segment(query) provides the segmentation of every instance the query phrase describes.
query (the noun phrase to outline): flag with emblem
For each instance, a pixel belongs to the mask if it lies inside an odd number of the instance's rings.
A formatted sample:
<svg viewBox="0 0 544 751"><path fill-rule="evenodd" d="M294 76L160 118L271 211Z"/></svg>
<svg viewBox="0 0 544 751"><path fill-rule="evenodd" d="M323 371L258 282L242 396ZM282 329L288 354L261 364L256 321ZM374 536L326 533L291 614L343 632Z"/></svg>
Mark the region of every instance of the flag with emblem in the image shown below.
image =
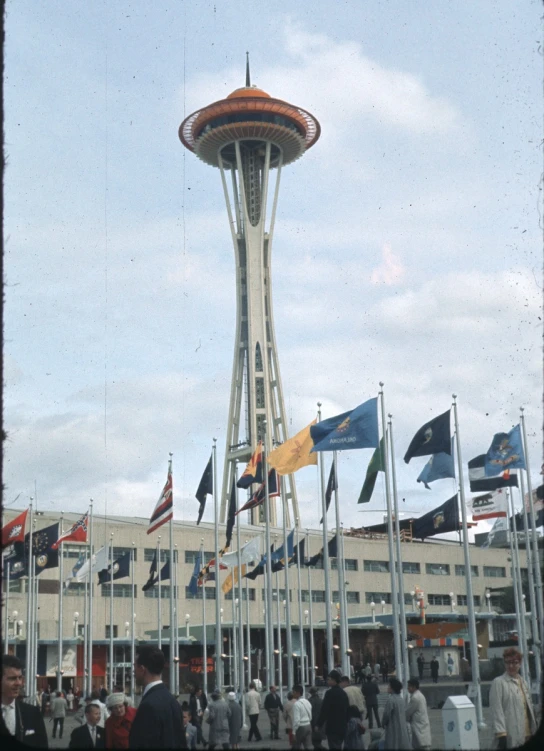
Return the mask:
<svg viewBox="0 0 544 751"><path fill-rule="evenodd" d="M442 505L414 520L412 530L413 537L421 539L448 532L458 531L460 528L460 524L458 502L457 494L442 504Z"/></svg>
<svg viewBox="0 0 544 751"><path fill-rule="evenodd" d="M469 484L471 492L479 492L492 491L500 488L509 487L518 487L517 473L511 473L508 469L493 476L487 476L485 470L486 455L482 454L468 461Z"/></svg>
<svg viewBox="0 0 544 751"><path fill-rule="evenodd" d="M200 503L196 525L199 525L203 515L206 505L207 495L213 495L213 469L212 454L210 458L201 479L195 495L196 498Z"/></svg>
<svg viewBox="0 0 544 751"><path fill-rule="evenodd" d="M324 451L347 450L369 448L377 448L379 444L379 438L377 404L377 398L373 397L352 410L314 424L309 428L314 445L312 452Z"/></svg>
<svg viewBox="0 0 544 751"><path fill-rule="evenodd" d="M293 473L303 467L317 464L317 454L311 453L314 445L310 432L311 426L317 424L315 419L311 424L307 426L293 437L287 440L282 444L270 452L267 458L267 463L271 465L280 475L285 475Z"/></svg>
<svg viewBox="0 0 544 751"><path fill-rule="evenodd" d="M24 542L25 535L26 521L29 510L27 509L10 522L7 523L2 529L2 548L11 545L17 542Z"/></svg>
<svg viewBox="0 0 544 751"><path fill-rule="evenodd" d="M409 463L413 457L426 456L443 452L449 454L451 453L450 409L449 408L446 412L424 424L416 433L413 438L404 457L405 463Z"/></svg>
<svg viewBox="0 0 544 751"><path fill-rule="evenodd" d="M509 433L498 433L494 435L491 445L486 455L485 462L485 472L486 476L493 476L500 472L517 468L525 469L526 467L521 435L520 425L518 424Z"/></svg>
<svg viewBox="0 0 544 751"><path fill-rule="evenodd" d="M507 517L508 503L506 492L503 488L495 491L475 497L468 502L468 504L472 512L473 521L479 521L492 518L501 517Z"/></svg>
<svg viewBox="0 0 544 751"><path fill-rule="evenodd" d="M263 479L262 468L262 441L260 441L257 446L257 447L243 473L237 481L237 488L246 489L255 483L262 483Z"/></svg>
<svg viewBox="0 0 544 751"><path fill-rule="evenodd" d="M168 465L168 469L167 480L160 497L151 516L147 532L149 534L156 530L173 518L173 489L172 466L172 461L170 458Z"/></svg>
<svg viewBox="0 0 544 751"><path fill-rule="evenodd" d="M266 496L266 490L265 483L263 483L254 494L249 501L236 512L236 515L246 510L259 506L264 503ZM271 469L268 474L268 491L269 497L274 497L280 495L278 475L275 469Z"/></svg>
<svg viewBox="0 0 544 751"><path fill-rule="evenodd" d="M32 533L32 548L36 563L36 574L38 575L44 570L58 567L59 563L59 554L57 549L52 547L59 538L60 527L59 522ZM25 535L25 554L27 557L30 546L30 534Z"/></svg>
<svg viewBox="0 0 544 751"><path fill-rule="evenodd" d="M130 559L131 555L129 550L125 553L113 561L113 579L115 580L127 577L130 575ZM98 584L100 585L111 581L111 565L106 568L98 572Z"/></svg>
<svg viewBox="0 0 544 751"><path fill-rule="evenodd" d="M87 542L88 518L88 513L86 513L77 521L76 521L68 531L60 536L58 540L53 544L52 548L56 551L63 542Z"/></svg>

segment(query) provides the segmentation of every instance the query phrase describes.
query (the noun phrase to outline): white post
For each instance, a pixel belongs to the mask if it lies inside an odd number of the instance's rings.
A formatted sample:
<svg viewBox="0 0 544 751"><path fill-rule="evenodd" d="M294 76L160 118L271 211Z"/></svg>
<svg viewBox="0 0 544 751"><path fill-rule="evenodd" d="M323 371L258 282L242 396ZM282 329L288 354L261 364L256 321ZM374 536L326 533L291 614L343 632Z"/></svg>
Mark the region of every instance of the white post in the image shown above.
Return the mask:
<svg viewBox="0 0 544 751"><path fill-rule="evenodd" d="M340 516L338 492L338 477L337 452L333 451L333 464L336 481L334 492L335 506L337 554L336 558L338 579L338 594L339 614L340 620L339 624L340 628L340 638L341 666L343 675L347 673L346 665L347 651L346 638L345 621L347 614L344 610L344 601L343 592L345 587L344 583L345 579L342 552L342 545L340 525Z"/></svg>
<svg viewBox="0 0 544 751"><path fill-rule="evenodd" d="M90 499L89 526L89 543L90 565L88 575L89 600L88 613L88 624L87 637L88 655L87 664L88 668L87 675L87 695L91 695L92 689L93 665L92 659L93 651L93 559L94 550L93 545L93 528L94 517L93 508L94 502L92 498Z"/></svg>
<svg viewBox="0 0 544 751"><path fill-rule="evenodd" d="M134 704L135 694L135 682L134 673L135 651L135 620L136 616L135 611L135 553L136 549L135 542L132 542L131 559L131 617L130 628L131 650L130 695Z"/></svg>
<svg viewBox="0 0 544 751"><path fill-rule="evenodd" d="M538 687L538 693L540 693L541 677L541 646L539 636L539 630L537 617L536 586L534 574L534 556L531 544L532 530L529 529L527 507L524 502L525 494L525 488L523 472L519 471L520 485L520 489L523 512L525 540L525 547L527 559L528 582L531 616L532 650L534 655L534 659L536 678L535 683ZM539 562L537 558L537 566Z"/></svg>
<svg viewBox="0 0 544 751"><path fill-rule="evenodd" d="M173 542L173 505L172 508L172 517L169 522L169 547L170 575L169 621L169 688L171 693L175 695L175 663L174 618L175 579L174 543ZM172 469L172 458L173 454L169 452L169 461L168 474L171 475Z"/></svg>
<svg viewBox="0 0 544 751"><path fill-rule="evenodd" d="M315 687L315 648L313 628L313 609L312 594L311 571L311 567L307 566L309 602L309 621L310 643L310 685ZM310 558L310 540L309 531L307 528L306 533L306 555Z"/></svg>
<svg viewBox="0 0 544 751"><path fill-rule="evenodd" d="M110 534L110 576L109 611L110 627L109 650L109 674L108 689L111 694L113 692L114 678L114 627L113 604L114 578L114 558L113 535L113 531Z"/></svg>
<svg viewBox="0 0 544 751"><path fill-rule="evenodd" d="M215 546L215 598L215 661L216 683L217 688L222 692L223 684L223 665L221 656L222 652L222 633L220 611L220 577L219 554L219 512L217 488L217 472L216 449L217 438L214 438L212 451L213 481L214 515L214 526L215 530L214 534Z"/></svg>
<svg viewBox="0 0 544 751"><path fill-rule="evenodd" d="M32 667L32 644L34 632L33 611L32 605L33 591L32 583L33 579L32 560L33 538L33 497L30 497L29 514L29 550L27 564L27 580L26 584L27 590L27 613L26 618L27 622L26 645L25 678L26 687L25 692L27 696L30 688L30 679ZM9 593L9 579L7 590ZM6 606L6 613L8 612Z"/></svg>
<svg viewBox="0 0 544 751"><path fill-rule="evenodd" d="M332 625L331 599L330 576L330 567L328 549L328 536L327 515L326 500L325 496L326 490L324 474L324 464L322 452L318 452L318 460L320 471L321 497L321 509L323 520L323 557L326 615L326 641L327 671L330 672L334 667L334 651L333 647L334 643ZM321 422L321 403L318 401L318 422Z"/></svg>
<svg viewBox="0 0 544 751"><path fill-rule="evenodd" d="M281 489L282 509L283 539L285 557L284 578L286 611L285 615L286 627L286 642L287 664L287 680L289 689L294 685L293 662L292 654L293 650L292 645L291 614L290 598L289 575L288 543L287 522L287 502L285 496L285 490L284 477L280 476Z"/></svg>
<svg viewBox="0 0 544 751"><path fill-rule="evenodd" d="M507 487L507 494L510 503L512 531L510 533L513 540L512 571L514 588L517 594L517 606L519 630L518 635L522 653L523 676L529 685L531 684L528 657L527 653L528 647L525 618L523 604L523 597L519 556L518 535L516 527L515 510L513 499L513 495Z"/></svg>
<svg viewBox="0 0 544 751"><path fill-rule="evenodd" d="M272 614L272 577L271 546L270 523L271 525L270 502L268 476L266 457L268 453L268 427L267 420L263 420L263 441L262 462L265 485L265 534L266 542L265 546L266 554L266 567L265 571L266 581L266 609L265 618L268 635L266 657L266 683L269 687L273 679L273 664L274 666L272 645L273 641ZM268 142L267 149L270 145Z"/></svg>

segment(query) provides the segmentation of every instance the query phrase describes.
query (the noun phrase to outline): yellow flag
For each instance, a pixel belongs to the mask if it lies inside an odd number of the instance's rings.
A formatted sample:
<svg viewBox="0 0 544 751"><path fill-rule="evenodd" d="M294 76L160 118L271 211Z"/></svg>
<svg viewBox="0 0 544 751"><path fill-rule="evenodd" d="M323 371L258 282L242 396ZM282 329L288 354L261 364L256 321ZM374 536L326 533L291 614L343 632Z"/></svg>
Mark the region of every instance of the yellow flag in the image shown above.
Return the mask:
<svg viewBox="0 0 544 751"><path fill-rule="evenodd" d="M233 572L228 575L225 580L222 586L222 590L224 594L228 593L238 581L238 566L233 568ZM242 568L242 576L246 575L247 569L247 564L243 564L241 568Z"/></svg>
<svg viewBox="0 0 544 751"><path fill-rule="evenodd" d="M313 422L302 430L296 435L272 451L267 457L268 463L281 475L290 474L305 466L312 465L317 465L317 453L310 453L314 445L310 433L310 427L316 423L316 419Z"/></svg>

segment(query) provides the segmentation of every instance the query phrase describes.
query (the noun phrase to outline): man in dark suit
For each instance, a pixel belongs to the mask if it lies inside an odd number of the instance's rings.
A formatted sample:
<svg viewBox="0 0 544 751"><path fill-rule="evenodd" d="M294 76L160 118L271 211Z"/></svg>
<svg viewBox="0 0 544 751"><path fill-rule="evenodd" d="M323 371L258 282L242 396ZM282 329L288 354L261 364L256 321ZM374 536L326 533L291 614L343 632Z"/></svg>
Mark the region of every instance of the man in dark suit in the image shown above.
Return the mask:
<svg viewBox="0 0 544 751"><path fill-rule="evenodd" d="M98 725L101 718L101 709L98 704L88 703L85 708L85 724L73 730L70 738L69 749L90 749L94 748L101 749L105 749L105 730Z"/></svg>
<svg viewBox="0 0 544 751"><path fill-rule="evenodd" d="M134 666L134 674L137 685L144 686L143 695L130 731L129 749L174 749L187 748L186 737L180 705L172 695L160 678L164 667L165 659L161 650L151 645L145 645L138 648Z"/></svg>
<svg viewBox="0 0 544 751"><path fill-rule="evenodd" d="M42 715L39 707L24 703L20 698L20 694L23 684L22 665L19 659L12 655L3 655L2 660L2 681L1 685L2 699L2 716L0 720L0 735L4 737L14 736L17 740L26 745L38 748L48 748L48 740Z"/></svg>

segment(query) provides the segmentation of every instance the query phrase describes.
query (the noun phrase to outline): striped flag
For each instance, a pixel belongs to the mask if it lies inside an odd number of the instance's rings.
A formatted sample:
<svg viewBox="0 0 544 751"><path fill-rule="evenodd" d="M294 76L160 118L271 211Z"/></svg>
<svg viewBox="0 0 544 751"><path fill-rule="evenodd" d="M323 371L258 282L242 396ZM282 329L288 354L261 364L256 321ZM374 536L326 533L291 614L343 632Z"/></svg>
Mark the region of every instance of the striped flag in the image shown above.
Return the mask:
<svg viewBox="0 0 544 751"><path fill-rule="evenodd" d="M85 513L81 518L72 525L68 532L61 534L58 540L51 546L53 550L57 550L62 542L87 542L87 533L88 513Z"/></svg>
<svg viewBox="0 0 544 751"><path fill-rule="evenodd" d="M151 516L148 529L147 534L151 533L173 518L173 491L172 468L172 461L170 458L168 466L168 473L167 480L160 497Z"/></svg>

